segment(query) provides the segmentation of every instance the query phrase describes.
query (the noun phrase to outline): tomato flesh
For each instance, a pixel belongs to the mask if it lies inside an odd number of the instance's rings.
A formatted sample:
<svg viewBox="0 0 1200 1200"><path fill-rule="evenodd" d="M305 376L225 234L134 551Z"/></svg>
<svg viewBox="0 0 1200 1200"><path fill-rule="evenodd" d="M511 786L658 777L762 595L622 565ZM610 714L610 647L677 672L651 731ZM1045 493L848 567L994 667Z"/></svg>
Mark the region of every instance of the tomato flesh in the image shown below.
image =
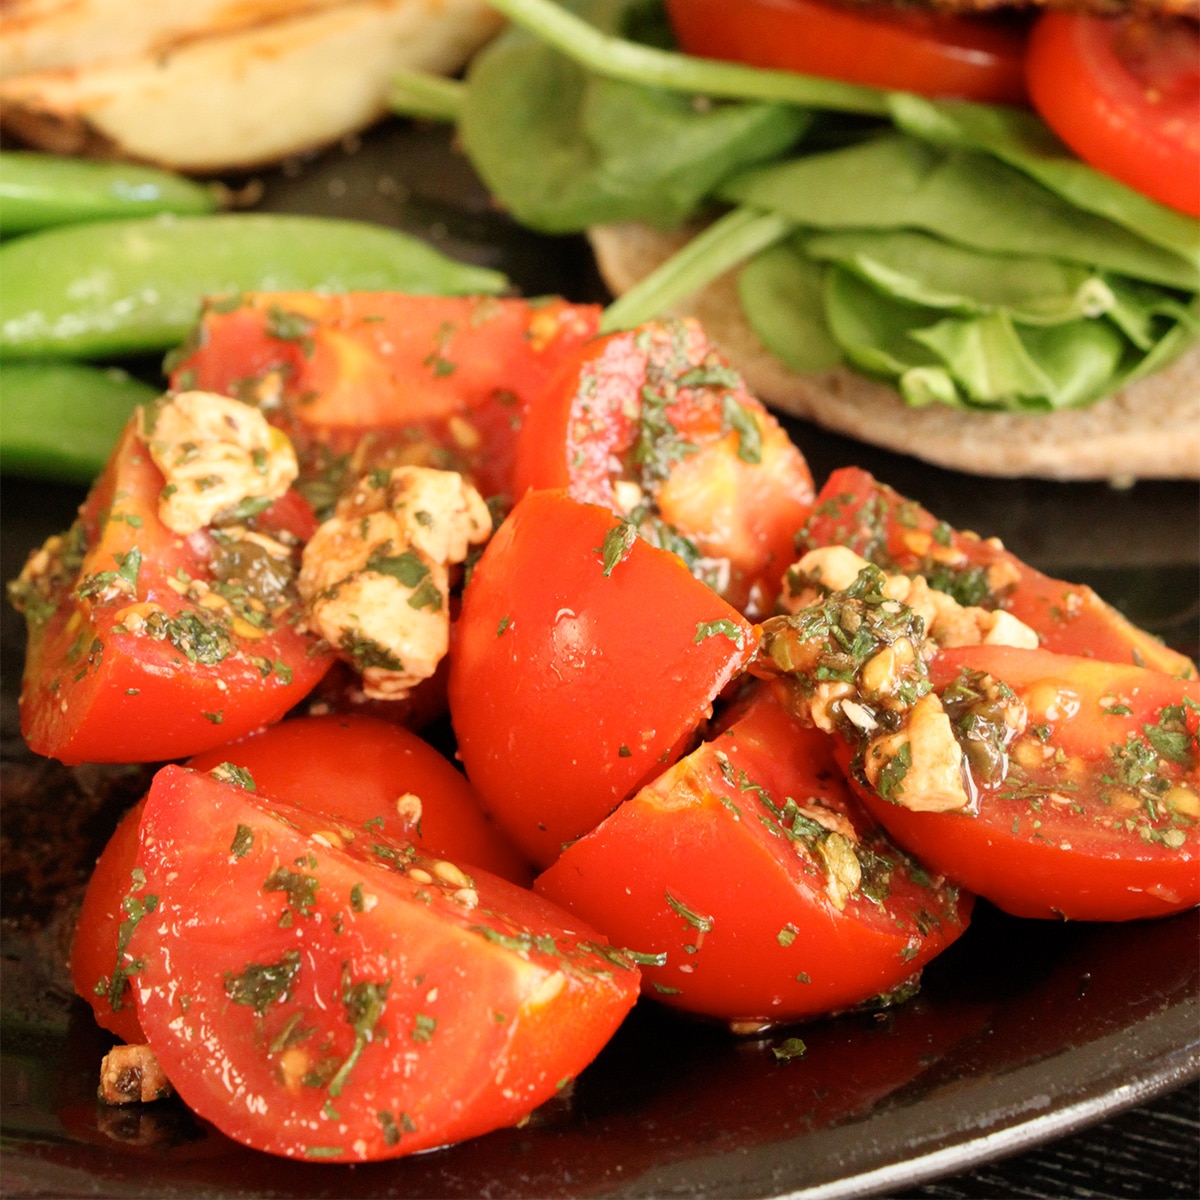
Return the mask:
<svg viewBox="0 0 1200 1200"><path fill-rule="evenodd" d="M486 495L509 495L516 437L527 407L538 397L564 356L596 332L599 306L485 297L433 297L386 293L352 293L328 296L305 293L258 293L241 298L235 307L223 302L207 305L194 341L171 371L172 387L197 387L258 402L297 445L309 485L334 482L346 459L359 471L404 463L459 469Z"/></svg>
<svg viewBox="0 0 1200 1200"><path fill-rule="evenodd" d="M1000 542L957 530L858 467L834 470L818 495L811 520L800 539L803 550L844 544L886 571L924 575L931 585L967 604L1004 609L1037 631L1042 648L1064 654L1087 655L1116 662L1135 663L1178 676L1195 677L1195 664L1134 625L1088 587L1047 577L1004 549Z"/></svg>
<svg viewBox="0 0 1200 1200"><path fill-rule="evenodd" d="M1200 759L1187 714L1200 708L1200 685L1134 666L1009 647L982 646L940 651L930 666L935 690L943 696L961 678L974 685L982 674L1001 681L1027 706L1028 728L1008 744L992 776L972 768L975 812L916 812L881 798L857 777L859 796L899 843L924 862L1016 916L1118 921L1165 915L1200 904Z"/></svg>
<svg viewBox="0 0 1200 1200"><path fill-rule="evenodd" d="M638 538L606 508L578 503L560 491L527 492L487 546L465 588L450 673L450 709L461 761L488 809L517 846L538 866L550 865L565 844L589 830L637 788L681 754L718 694L753 655L755 639L751 625L710 589L693 578L679 558Z"/></svg>
<svg viewBox="0 0 1200 1200"><path fill-rule="evenodd" d="M893 846L850 795L825 733L799 725L768 685L762 684L725 729L638 792L592 832L572 844L536 882L536 889L630 947L662 961L643 960L643 991L670 1006L711 1017L753 1023L790 1021L863 1003L902 985L966 929L971 898L933 882Z"/></svg>
<svg viewBox="0 0 1200 1200"><path fill-rule="evenodd" d="M292 718L242 740L193 757L187 765L205 772L229 762L249 772L258 791L356 826L367 824L395 839L410 842L419 850L483 869L523 886L532 881L529 867L484 813L480 800L464 776L443 755L408 729L360 713Z"/></svg>
<svg viewBox="0 0 1200 1200"><path fill-rule="evenodd" d="M696 573L739 609L755 617L769 610L792 552L792 537L810 512L813 494L812 476L799 449L714 348L697 321L657 321L589 342L567 359L555 384L528 414L518 445L515 482L518 496L528 489L565 488L576 501L603 505L627 517L649 539L682 555Z"/></svg>
<svg viewBox="0 0 1200 1200"><path fill-rule="evenodd" d="M458 868L377 833L346 839L330 832L327 819L274 802L266 807L240 788L170 766L157 775L142 815L138 864L146 880L133 894L145 913L129 941L130 955L140 963L134 983L140 1021L169 1079L188 1106L228 1135L256 1149L309 1161L348 1162L397 1157L513 1124L551 1096L595 1056L637 998L638 971L585 926L533 894L479 871L467 879Z"/></svg>
<svg viewBox="0 0 1200 1200"><path fill-rule="evenodd" d="M270 609L241 606L245 591L234 558L222 558L222 547L208 530L185 537L173 533L158 518L157 501L165 482L131 423L80 511L79 522L48 554L48 570L36 577L37 593L24 602L30 635L21 695L22 731L32 751L70 763L156 761L198 752L278 719L317 685L333 658L293 624L298 602L285 590ZM309 537L316 525L306 501L291 491L245 525L276 539ZM184 581L198 581L209 589L203 604L189 593ZM221 562L234 563L235 574L222 580Z"/></svg>
<svg viewBox="0 0 1200 1200"><path fill-rule="evenodd" d="M124 952L122 925L131 933L130 915L122 905L130 890L138 849L138 834L143 804L139 802L125 815L98 858L83 898L70 953L70 967L73 985L77 994L91 1005L97 1023L130 1044L146 1043L128 987L126 967L130 963Z"/></svg>
<svg viewBox="0 0 1200 1200"><path fill-rule="evenodd" d="M1030 38L1027 66L1030 97L1043 119L1082 159L1161 203L1194 216L1200 216L1200 27L1194 18L1130 15L1110 19L1075 13L1047 12L1038 19Z"/></svg>
<svg viewBox="0 0 1200 1200"><path fill-rule="evenodd" d="M666 0L666 9L679 42L688 53L928 95L960 97L984 102L1022 104L1026 97L1023 72L1024 26L1009 20L933 13L916 8L848 5L805 0Z"/></svg>

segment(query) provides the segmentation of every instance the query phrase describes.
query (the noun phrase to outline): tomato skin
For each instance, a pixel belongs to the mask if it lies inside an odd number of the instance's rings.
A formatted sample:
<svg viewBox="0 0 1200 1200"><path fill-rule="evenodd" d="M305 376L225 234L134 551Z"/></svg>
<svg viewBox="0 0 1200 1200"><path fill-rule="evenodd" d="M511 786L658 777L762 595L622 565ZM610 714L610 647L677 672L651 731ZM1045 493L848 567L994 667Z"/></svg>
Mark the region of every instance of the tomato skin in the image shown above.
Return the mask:
<svg viewBox="0 0 1200 1200"><path fill-rule="evenodd" d="M834 470L817 497L812 518L801 537L802 551L828 545L846 545L887 571L924 574L930 583L954 594L961 602L1004 609L1037 631L1043 649L1065 654L1086 655L1115 662L1130 662L1189 679L1196 676L1195 663L1134 625L1087 586L1057 580L1038 571L1004 549L998 540L958 531L858 467Z"/></svg>
<svg viewBox="0 0 1200 1200"><path fill-rule="evenodd" d="M678 557L635 538L605 576L602 546L623 528L606 508L576 503L561 491L528 492L490 541L465 588L449 682L451 717L465 771L500 826L536 865L549 865L565 844L590 829L646 780L680 755L718 693L752 656L756 642L752 627L715 593L692 577Z"/></svg>
<svg viewBox="0 0 1200 1200"><path fill-rule="evenodd" d="M533 894L479 871L465 883L455 870L386 837L333 844L324 818L282 805L264 806L241 789L179 767L166 767L155 778L141 822L138 864L146 878L137 897L147 912L130 939L130 953L143 964L134 983L140 1021L158 1058L184 1102L231 1137L258 1150L308 1161L364 1161L401 1156L513 1124L550 1096L596 1054L637 998L638 970L602 951L600 936Z"/></svg>
<svg viewBox="0 0 1200 1200"><path fill-rule="evenodd" d="M647 785L590 833L573 843L535 883L536 889L598 927L619 944L665 957L663 965L643 964L643 993L685 1011L737 1022L785 1022L850 1007L897 988L966 929L972 898L953 889L924 885L850 795L825 733L798 724L769 685L758 685L727 728ZM892 858L887 898L877 903L862 891L836 896L818 849L836 844L795 833L797 804L838 816L874 854Z"/></svg>
<svg viewBox="0 0 1200 1200"><path fill-rule="evenodd" d="M806 460L775 419L747 389L694 319L651 322L586 343L566 359L555 382L527 415L518 444L514 483L517 496L530 489L565 488L576 501L603 505L633 520L657 543L673 549L675 534L689 542L688 553L699 559L694 569L735 607L753 617L769 611L793 548L793 536L812 510L813 482ZM656 523L662 521L673 533L665 538Z"/></svg>
<svg viewBox="0 0 1200 1200"><path fill-rule="evenodd" d="M479 798L462 773L430 745L404 727L359 713L291 718L241 740L192 757L187 765L198 771L209 771L227 761L249 771L258 791L357 827L367 823L396 840L410 842L420 851L480 868L525 887L532 881L529 867L485 815Z"/></svg>
<svg viewBox="0 0 1200 1200"><path fill-rule="evenodd" d="M869 10L815 0L666 0L666 9L679 42L688 53L934 96L952 96L992 103L1021 104L1026 98L1023 69L1024 29L1010 22L879 6Z"/></svg>
<svg viewBox="0 0 1200 1200"><path fill-rule="evenodd" d="M509 494L516 439L525 410L538 397L564 355L596 332L600 309L595 305L572 305L557 298L540 304L517 298L412 296L398 293L352 293L328 296L308 293L257 293L242 298L238 306L209 305L203 314L194 349L172 369L172 384L267 400L268 414L298 445L307 475L336 454L354 454L362 471L379 462L455 467L468 474L485 495Z"/></svg>
<svg viewBox="0 0 1200 1200"><path fill-rule="evenodd" d="M364 714L291 718L239 741L194 756L187 766L204 773L229 763L248 771L260 796L277 798L356 830L363 828L412 845L424 853L482 869L524 887L532 882L532 870L485 817L480 802L464 776L433 748L406 729ZM128 955L118 964L119 929L127 915L122 906L135 868L143 800L125 816L99 858L84 895L71 952L72 979L77 993L93 1007L97 1023L131 1043L144 1042L132 998L123 987L112 988L113 967L128 967Z"/></svg>
<svg viewBox="0 0 1200 1200"><path fill-rule="evenodd" d="M36 602L52 610L46 614L26 608L29 641L21 696L22 732L32 751L67 763L157 761L196 752L278 719L317 685L333 658L291 624L294 608L274 616L262 633L230 631L228 652L216 663L190 658L170 640L130 631L129 613L157 609L173 620L204 619L201 607L172 587L181 571L192 580L209 577L213 540L204 532L185 538L173 533L158 519L157 500L164 481L131 422L82 508L74 535L83 543L78 561L64 553L61 570ZM257 529L305 540L316 526L311 511L301 496L289 492L252 522ZM78 597L75 588L113 569L134 550L141 556L135 586L109 595Z"/></svg>
<svg viewBox="0 0 1200 1200"><path fill-rule="evenodd" d="M1165 205L1200 218L1200 30L1194 18L1135 15L1107 18L1078 13L1048 12L1039 17L1031 34L1027 62L1028 88L1034 105L1047 124L1086 162Z"/></svg>
<svg viewBox="0 0 1200 1200"><path fill-rule="evenodd" d="M132 995L128 991L124 975L114 988L113 969L128 967L130 960L126 954L118 964L119 929L128 916L121 904L129 892L138 849L138 835L143 803L139 802L125 814L98 859L83 898L70 953L70 967L73 985L77 994L91 1005L97 1023L131 1045L145 1043Z"/></svg>
<svg viewBox="0 0 1200 1200"><path fill-rule="evenodd" d="M987 672L1013 689L1029 708L1029 726L1044 727L1044 740L1031 736L1010 746L1008 775L989 786L977 780L978 813L914 812L884 800L859 782L856 790L866 806L900 844L929 865L1016 916L1111 921L1168 915L1200 904L1200 773L1195 733L1187 733L1180 763L1163 762L1163 776L1175 790L1163 802L1168 814L1148 821L1145 796L1121 782L1126 769L1141 775L1140 759L1152 750L1144 728L1162 725L1164 707L1177 707L1181 726L1187 725L1184 714L1200 704L1200 685L1134 666L1009 647L979 646L940 651L929 668L935 691L942 692L966 669ZM1121 749L1129 744L1141 753L1126 758ZM1026 764L1031 751L1038 762Z"/></svg>

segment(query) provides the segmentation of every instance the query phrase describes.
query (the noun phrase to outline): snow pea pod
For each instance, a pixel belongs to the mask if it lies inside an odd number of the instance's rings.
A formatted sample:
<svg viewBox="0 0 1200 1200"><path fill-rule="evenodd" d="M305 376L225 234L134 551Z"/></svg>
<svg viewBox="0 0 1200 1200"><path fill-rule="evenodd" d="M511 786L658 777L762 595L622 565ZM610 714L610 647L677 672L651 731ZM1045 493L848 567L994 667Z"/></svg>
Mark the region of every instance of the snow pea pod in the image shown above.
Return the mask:
<svg viewBox="0 0 1200 1200"><path fill-rule="evenodd" d="M176 217L168 215L65 226L28 234L0 244L0 352L6 357L95 357L164 350L179 343L197 322L202 297L256 291L314 290L318 291L397 290L421 294L501 293L509 283L501 272L453 261L417 238L398 231L364 223L316 217L250 213Z"/></svg>
<svg viewBox="0 0 1200 1200"><path fill-rule="evenodd" d="M0 472L75 483L89 483L102 469L134 407L155 398L159 390L116 368L103 368L77 362L40 360L4 363L0 373Z"/></svg>
<svg viewBox="0 0 1200 1200"><path fill-rule="evenodd" d="M199 183L160 169L132 164L99 162L23 151L0 151L0 232L4 237L56 225L167 212L197 214L212 212L221 206L224 190L220 185Z"/></svg>

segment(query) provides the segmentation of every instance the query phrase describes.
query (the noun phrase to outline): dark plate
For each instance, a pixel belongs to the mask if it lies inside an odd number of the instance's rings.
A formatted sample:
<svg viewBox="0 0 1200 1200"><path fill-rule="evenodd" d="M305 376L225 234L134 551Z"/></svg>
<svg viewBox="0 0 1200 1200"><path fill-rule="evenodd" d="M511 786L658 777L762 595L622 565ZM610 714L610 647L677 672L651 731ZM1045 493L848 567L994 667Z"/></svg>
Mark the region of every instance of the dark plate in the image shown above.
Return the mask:
<svg viewBox="0 0 1200 1200"><path fill-rule="evenodd" d="M15 702L21 658L20 621L6 608L3 627L3 913L2 1074L3 1194L7 1196L354 1197L852 1196L892 1191L1022 1150L1136 1105L1200 1075L1200 921L1195 913L1119 927L1017 921L981 904L970 932L928 969L920 997L886 1014L844 1016L803 1026L806 1056L781 1063L772 1052L780 1037L744 1042L644 1002L568 1094L538 1112L526 1126L406 1160L354 1168L293 1164L239 1148L173 1102L126 1110L105 1109L94 1098L98 1060L108 1043L70 991L63 966L73 909L90 864L146 773L122 768L65 769L32 759L19 743ZM945 472L791 423L819 482L835 466L858 462L957 525L998 537L1042 569L1089 584L1177 647L1196 655L1200 498L1193 484L1143 483L1121 491L1105 485L983 480ZM563 292L575 299L603 299L584 245L577 239L540 239L516 230L494 210L443 132L392 123L362 142L264 179L263 208L351 215L409 228L457 256L501 267L528 293ZM29 549L69 522L78 492L6 479L3 488L3 574L10 579Z"/></svg>

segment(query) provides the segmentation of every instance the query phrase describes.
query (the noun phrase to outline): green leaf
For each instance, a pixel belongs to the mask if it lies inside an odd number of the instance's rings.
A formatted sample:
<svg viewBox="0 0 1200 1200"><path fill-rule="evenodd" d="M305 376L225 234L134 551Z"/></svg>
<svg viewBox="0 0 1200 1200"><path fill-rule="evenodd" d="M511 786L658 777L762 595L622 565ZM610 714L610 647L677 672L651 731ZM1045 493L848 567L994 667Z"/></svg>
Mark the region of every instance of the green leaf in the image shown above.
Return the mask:
<svg viewBox="0 0 1200 1200"><path fill-rule="evenodd" d="M597 223L640 219L664 226L679 224L696 211L720 180L750 164L771 159L792 145L810 120L802 110L781 104L726 102L696 105L692 96L594 76L520 29L509 30L473 60L459 126L464 145L482 179L518 221L547 233L575 232ZM621 6L605 5L611 23L619 17Z"/></svg>
<svg viewBox="0 0 1200 1200"><path fill-rule="evenodd" d="M832 368L843 362L843 355L826 322L822 295L824 284L824 268L804 254L796 241L775 246L755 256L739 272L737 281L738 295L746 318L764 345L791 369L798 371L818 371Z"/></svg>
<svg viewBox="0 0 1200 1200"><path fill-rule="evenodd" d="M887 99L895 125L913 135L940 145L984 150L1028 175L1079 208L1103 217L1176 254L1196 269L1200 264L1200 221L1161 205L1081 161L1033 114L1020 109L948 100L933 100L906 93L891 93Z"/></svg>
<svg viewBox="0 0 1200 1200"><path fill-rule="evenodd" d="M1004 309L1013 320L1034 324L1052 324L1105 313L1116 307L1117 300L1105 279L1084 267L1048 259L992 254L965 248L916 231L898 230L820 234L805 240L805 251L815 259L837 262L888 294L911 303L969 313L986 313Z"/></svg>
<svg viewBox="0 0 1200 1200"><path fill-rule="evenodd" d="M1200 273L1178 256L1098 216L1084 212L1011 167L985 154L956 150L946 151L902 134L889 134L852 147L749 169L717 189L723 200L781 214L803 225L825 230L914 228L958 244L997 254L1048 257L1190 290L1200 287Z"/></svg>

